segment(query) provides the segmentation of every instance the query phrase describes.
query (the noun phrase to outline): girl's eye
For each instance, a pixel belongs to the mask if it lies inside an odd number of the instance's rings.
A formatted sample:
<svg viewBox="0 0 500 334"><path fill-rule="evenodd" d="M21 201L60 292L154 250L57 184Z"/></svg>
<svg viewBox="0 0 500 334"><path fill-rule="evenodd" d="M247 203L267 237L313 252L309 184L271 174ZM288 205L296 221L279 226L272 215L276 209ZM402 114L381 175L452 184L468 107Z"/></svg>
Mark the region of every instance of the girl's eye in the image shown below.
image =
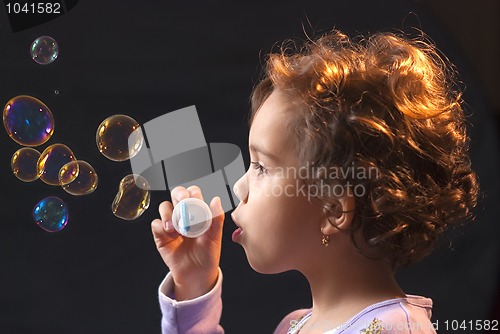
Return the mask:
<svg viewBox="0 0 500 334"><path fill-rule="evenodd" d="M269 173L268 172L268 168L267 170L260 162L251 162L251 163L253 166L253 168L259 171L258 175L265 174Z"/></svg>

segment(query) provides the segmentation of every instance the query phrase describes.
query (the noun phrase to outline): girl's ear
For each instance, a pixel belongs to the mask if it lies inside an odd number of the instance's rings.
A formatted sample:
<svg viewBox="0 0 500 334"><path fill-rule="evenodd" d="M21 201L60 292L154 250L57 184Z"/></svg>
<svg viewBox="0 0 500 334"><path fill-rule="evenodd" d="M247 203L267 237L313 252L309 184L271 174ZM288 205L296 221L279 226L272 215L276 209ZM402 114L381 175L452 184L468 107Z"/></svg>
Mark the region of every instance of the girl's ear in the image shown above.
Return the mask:
<svg viewBox="0 0 500 334"><path fill-rule="evenodd" d="M354 219L355 209L355 198L351 191L347 187L347 190L342 197L334 197L330 198L327 206L327 210L326 216L322 225L322 233L325 235L330 235L338 232L344 230L348 230L351 226L352 220Z"/></svg>

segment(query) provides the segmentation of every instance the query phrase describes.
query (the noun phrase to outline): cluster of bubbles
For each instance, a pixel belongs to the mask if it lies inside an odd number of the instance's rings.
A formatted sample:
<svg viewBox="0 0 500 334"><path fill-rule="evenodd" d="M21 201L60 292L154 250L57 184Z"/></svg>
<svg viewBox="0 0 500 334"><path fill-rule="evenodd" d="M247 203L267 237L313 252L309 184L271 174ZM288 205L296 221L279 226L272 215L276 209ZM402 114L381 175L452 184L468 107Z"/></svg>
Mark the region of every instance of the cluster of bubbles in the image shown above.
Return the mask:
<svg viewBox="0 0 500 334"><path fill-rule="evenodd" d="M32 182L38 179L49 185L62 187L67 193L75 196L88 195L96 190L98 183L98 176L91 164L83 160L77 160L72 150L64 144L56 143L45 148L42 153L35 148L46 143L53 135L55 126L53 114L47 106L37 98L26 95L19 95L8 101L3 110L3 118L4 126L10 138L23 147L19 149L12 155L11 166L14 175L23 182ZM104 156L113 161L125 161L136 155L142 147L144 140L142 135L128 139L140 125L132 118L126 115L114 115L106 119L99 125L96 135L96 143L99 150ZM129 174L121 180L118 191L112 205L113 215L126 220L133 220L141 216L150 204L150 189L147 180L138 175ZM68 222L69 214L68 207L61 198L50 196L38 201L33 210L33 218L38 226L47 232L58 232L65 228ZM36 39L31 45L30 52L32 58L37 64L46 65L51 63L58 57L59 49L56 41L51 36L43 36ZM129 148L131 140L136 143Z"/></svg>
<svg viewBox="0 0 500 334"><path fill-rule="evenodd" d="M14 175L20 180L26 182L32 182L38 179L49 185L56 186L61 186L64 190L73 195L84 195L93 192L97 187L98 177L93 167L85 161L77 160L73 152L68 146L58 143L50 145L41 153L35 147L45 144L51 137L54 132L54 119L51 111L43 102L33 97L25 95L15 97L8 101L3 110L3 120L5 128L10 138L20 145L26 146L19 149L12 155L11 166ZM65 203L59 198L50 196L37 203L33 211L33 217L38 226L47 231L54 232L62 230L68 222L68 209Z"/></svg>

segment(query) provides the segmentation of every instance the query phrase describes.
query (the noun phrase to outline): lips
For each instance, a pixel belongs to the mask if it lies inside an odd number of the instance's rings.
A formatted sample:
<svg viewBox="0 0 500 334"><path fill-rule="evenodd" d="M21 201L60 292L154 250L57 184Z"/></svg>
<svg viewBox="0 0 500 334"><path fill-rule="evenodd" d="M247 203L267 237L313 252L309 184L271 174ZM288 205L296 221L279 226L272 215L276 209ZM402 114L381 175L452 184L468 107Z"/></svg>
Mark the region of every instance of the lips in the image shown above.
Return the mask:
<svg viewBox="0 0 500 334"><path fill-rule="evenodd" d="M232 237L233 242L238 242L239 239L243 231L242 228L238 225L233 212L231 215L232 218L235 224L238 228L233 232Z"/></svg>
<svg viewBox="0 0 500 334"><path fill-rule="evenodd" d="M241 228L236 229L233 233L232 236L233 243L234 242L238 242L239 239L243 231Z"/></svg>

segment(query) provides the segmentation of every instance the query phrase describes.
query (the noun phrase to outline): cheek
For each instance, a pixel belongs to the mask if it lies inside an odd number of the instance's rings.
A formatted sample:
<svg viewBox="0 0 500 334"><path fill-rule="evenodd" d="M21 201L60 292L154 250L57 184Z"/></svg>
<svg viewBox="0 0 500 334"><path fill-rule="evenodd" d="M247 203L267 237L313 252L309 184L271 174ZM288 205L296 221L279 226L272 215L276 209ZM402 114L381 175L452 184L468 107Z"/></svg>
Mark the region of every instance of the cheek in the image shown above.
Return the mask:
<svg viewBox="0 0 500 334"><path fill-rule="evenodd" d="M253 223L263 226L270 232L276 229L282 229L283 233L287 232L294 233L303 233L308 227L311 227L312 221L318 219L317 211L321 209L310 203L306 197L300 193L298 184L288 179L267 177L269 178L254 180L249 179L249 192L248 201L246 207L249 218L252 217Z"/></svg>
<svg viewBox="0 0 500 334"><path fill-rule="evenodd" d="M266 274L278 273L293 269L299 268L304 261L310 261L309 253L320 240L315 231L313 214L309 211L311 207L296 199L283 197L277 197L266 199L261 198L253 203L262 209L253 209L249 206L245 216L247 225L244 245L248 260L252 268L258 272Z"/></svg>

